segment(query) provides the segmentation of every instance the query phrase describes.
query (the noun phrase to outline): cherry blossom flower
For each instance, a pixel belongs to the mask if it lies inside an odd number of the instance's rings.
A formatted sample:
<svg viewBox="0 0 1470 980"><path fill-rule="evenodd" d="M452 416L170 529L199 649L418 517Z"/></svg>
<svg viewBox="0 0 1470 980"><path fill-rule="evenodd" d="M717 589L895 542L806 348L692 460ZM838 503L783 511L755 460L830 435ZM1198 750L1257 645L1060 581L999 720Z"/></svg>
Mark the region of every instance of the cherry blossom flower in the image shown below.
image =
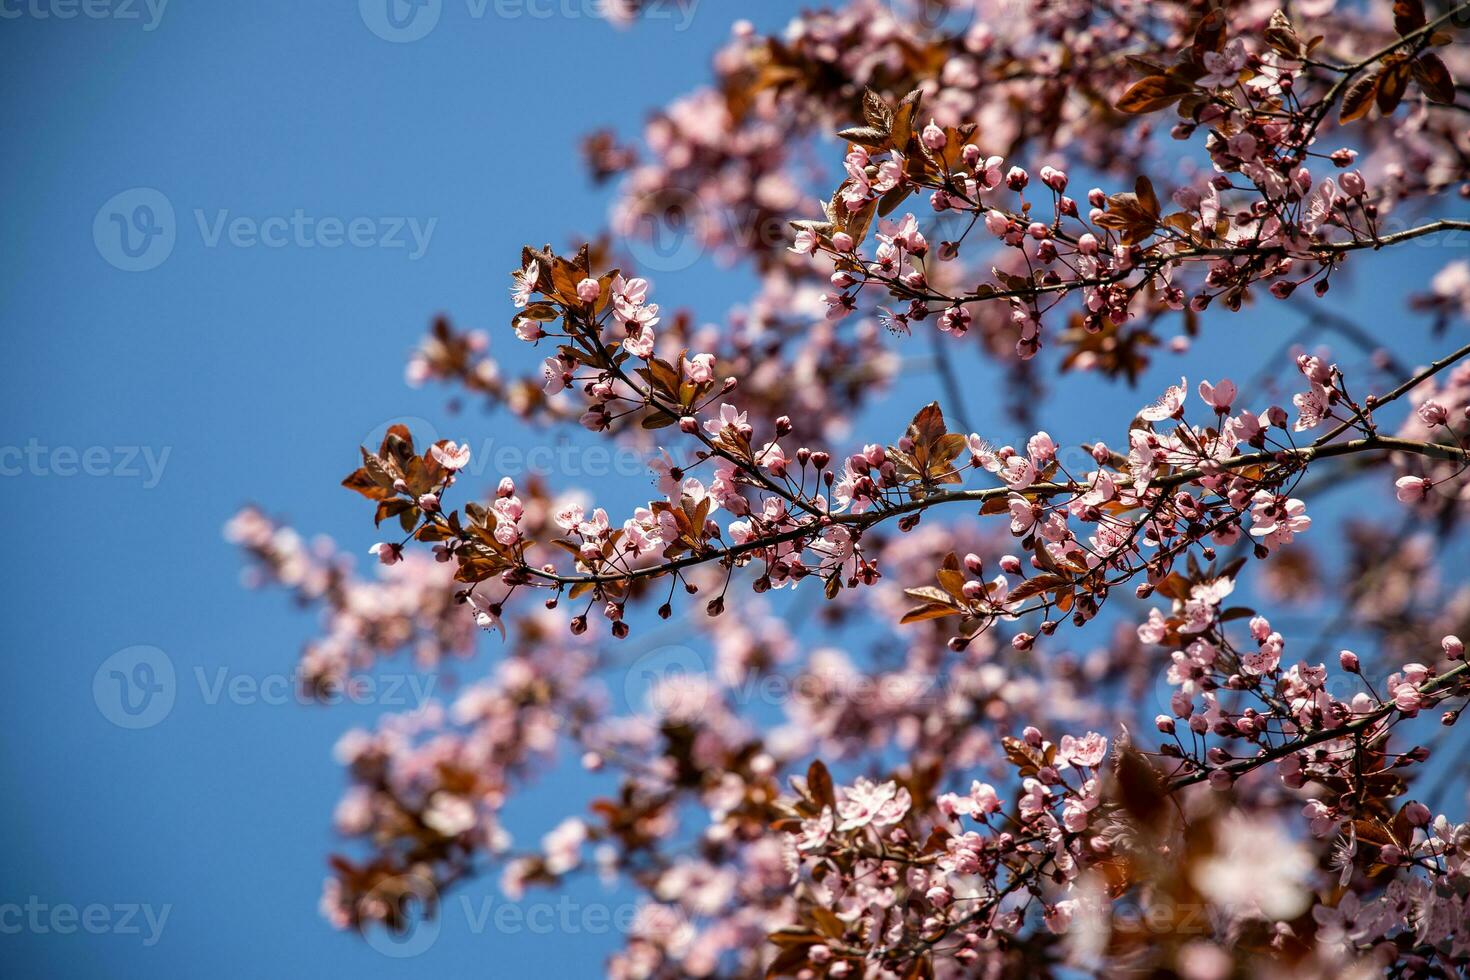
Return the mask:
<svg viewBox="0 0 1470 980"><path fill-rule="evenodd" d="M446 469L452 472L464 468L469 462L471 451L468 445L459 445L452 441L447 441L442 445L435 445L431 450L434 458Z"/></svg>
<svg viewBox="0 0 1470 980"><path fill-rule="evenodd" d="M1187 381L1181 377L1180 384L1173 386L1169 386L1159 400L1152 405L1139 412L1139 417L1146 421L1155 422L1161 422L1175 416L1181 411L1186 398Z"/></svg>
<svg viewBox="0 0 1470 980"><path fill-rule="evenodd" d="M893 825L902 819L912 805L908 790L900 788L892 781L877 783L860 776L853 786L843 789L836 809L841 820L837 827L837 831L847 831L869 826L881 828Z"/></svg>
<svg viewBox="0 0 1470 980"><path fill-rule="evenodd" d="M523 308L529 303L531 295L537 290L536 286L540 273L540 267L534 260L527 263L524 268L513 273L512 299L516 308Z"/></svg>
<svg viewBox="0 0 1470 980"><path fill-rule="evenodd" d="M1079 739L1069 735L1063 735L1059 744L1059 756L1065 763L1076 766L1094 768L1100 764L1107 752L1107 738L1095 732L1090 732Z"/></svg>
<svg viewBox="0 0 1470 980"><path fill-rule="evenodd" d="M1217 385L1212 385L1206 381L1200 381L1199 392L1201 399L1218 411L1224 413L1229 413L1237 393L1236 385L1228 379L1224 379Z"/></svg>
<svg viewBox="0 0 1470 980"><path fill-rule="evenodd" d="M1427 499L1432 484L1421 477L1406 475L1395 481L1397 500L1407 504L1419 503Z"/></svg>
<svg viewBox="0 0 1470 980"><path fill-rule="evenodd" d="M704 424L704 430L713 436L719 436L728 430L738 432L740 428L746 425L746 413L740 412L732 405L725 403L719 406L717 418L707 420Z"/></svg>
<svg viewBox="0 0 1470 980"><path fill-rule="evenodd" d="M1251 535L1260 539L1261 544L1268 548L1275 548L1291 542L1295 534L1305 531L1311 524L1311 518L1305 515L1306 504L1298 498L1287 499L1259 490L1253 497L1251 515L1252 522Z"/></svg>

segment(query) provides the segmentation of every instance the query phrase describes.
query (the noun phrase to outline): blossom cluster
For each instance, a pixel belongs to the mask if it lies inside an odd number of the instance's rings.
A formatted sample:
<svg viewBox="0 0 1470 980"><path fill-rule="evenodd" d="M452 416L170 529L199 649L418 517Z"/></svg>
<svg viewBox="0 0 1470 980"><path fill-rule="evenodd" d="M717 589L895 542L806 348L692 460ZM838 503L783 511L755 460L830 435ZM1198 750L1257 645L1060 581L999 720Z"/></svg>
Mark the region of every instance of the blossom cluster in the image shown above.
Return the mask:
<svg viewBox="0 0 1470 980"><path fill-rule="evenodd" d="M655 488L629 506L508 473L466 490L479 460L469 445L393 426L343 482L375 508L370 570L249 508L226 531L250 559L250 584L277 584L322 615L321 636L302 651L308 687L324 698L385 658L408 653L420 669L465 669L482 646L495 660L483 679L340 740L349 785L335 815L349 852L333 857L322 913L339 928L403 928L413 910L486 876L511 898L586 874L638 895L639 911L606 964L612 977L937 977L1144 972L1207 978L1240 974L1449 976L1470 967L1470 825L1453 815L1464 786L1458 719L1470 695L1470 588L1455 571L1470 465L1470 345L1420 367L1400 363L1393 325L1358 326L1316 304L1333 279L1372 269L1372 252L1461 228L1441 193L1470 181L1461 79L1470 64L1454 33L1466 8L1229 5L924 3L855 2L802 15L777 37L740 23L714 61L715 82L653 114L638 147L598 133L585 144L595 177L619 181L609 234L567 252L526 247L512 270L510 342L535 349L535 370L519 374L488 334L438 321L410 359L407 379L646 452ZM1174 352L1223 315L1270 298L1370 354L1370 365L1291 343L1261 366L1278 390L1202 367L1081 445L1049 434L1038 364L1136 382L1175 323ZM715 260L746 263L759 280L751 300L712 323L658 302L639 236L675 211ZM959 344L1002 364L1022 439L998 445L965 420ZM516 839L514 806L541 771L571 761L599 786ZM924 333L944 398L894 417L884 395ZM1451 262L1413 302L1441 336L1469 310L1470 274ZM1368 504L1346 519L1319 504L1320 488L1350 481ZM835 191L810 165L809 143L839 129ZM1322 631L1314 637L1291 611L1311 601Z"/></svg>

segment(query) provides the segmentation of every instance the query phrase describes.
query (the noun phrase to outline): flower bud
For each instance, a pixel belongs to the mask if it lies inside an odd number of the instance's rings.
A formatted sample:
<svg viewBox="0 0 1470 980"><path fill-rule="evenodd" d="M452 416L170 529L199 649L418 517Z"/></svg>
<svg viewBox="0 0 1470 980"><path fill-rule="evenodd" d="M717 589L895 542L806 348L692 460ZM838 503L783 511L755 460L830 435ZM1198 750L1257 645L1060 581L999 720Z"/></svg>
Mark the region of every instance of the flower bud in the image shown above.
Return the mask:
<svg viewBox="0 0 1470 980"><path fill-rule="evenodd" d="M392 565L401 560L403 552L400 545L390 542L377 542L369 549L369 553L374 554L383 565Z"/></svg>
<svg viewBox="0 0 1470 980"><path fill-rule="evenodd" d="M1423 403L1417 410L1418 417L1427 425L1433 427L1446 424L1448 420L1448 411L1441 403L1430 400Z"/></svg>

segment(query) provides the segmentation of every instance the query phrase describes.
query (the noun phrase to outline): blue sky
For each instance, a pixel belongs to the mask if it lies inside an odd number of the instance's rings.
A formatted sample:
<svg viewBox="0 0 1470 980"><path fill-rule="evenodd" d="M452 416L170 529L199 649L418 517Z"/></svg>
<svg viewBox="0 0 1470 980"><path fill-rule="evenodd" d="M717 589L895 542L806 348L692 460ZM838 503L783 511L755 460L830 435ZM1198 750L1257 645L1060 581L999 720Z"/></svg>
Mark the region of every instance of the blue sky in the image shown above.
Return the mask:
<svg viewBox="0 0 1470 980"><path fill-rule="evenodd" d="M575 146L583 132L608 124L631 136L647 110L700 83L734 13L707 2L622 32L584 14L585 2L433 0L420 17L439 17L418 40L426 21L389 23L369 1L219 3L95 0L82 11L65 0L0 0L0 125L7 147L0 302L9 356L0 415L0 495L13 520L4 569L8 654L0 661L5 855L0 884L0 972L12 977L307 976L330 970L359 976L589 974L615 940L595 928L485 927L475 920L491 890L471 890L472 908L454 903L432 945L408 963L330 929L315 913L341 778L329 751L338 734L379 709L274 703L313 622L280 597L240 589L238 557L219 531L238 505L253 500L360 555L374 538L366 509L337 486L359 441L394 417L423 417L449 434L531 448L551 440L500 418L446 416L443 393L403 385L403 360L436 312L492 331L494 348L514 365L532 357L507 338L506 278L524 242L558 242L602 226L609 198L586 180ZM1331 300L1378 329L1411 361L1436 348L1396 311L1448 256L1446 249L1418 248L1374 261L1374 276ZM100 708L93 681L108 658L140 646L157 648L176 673L172 709L151 727L129 730ZM1166 354L1138 393L1090 379L1069 379L1045 413L1051 433L1066 442L1116 431L1180 369ZM1243 378L1257 366L1247 352L1273 347L1294 322L1272 306L1214 324L1195 352ZM703 265L655 283L656 300L716 319L749 281ZM994 369L971 363L969 411L983 420L1001 416ZM931 395L932 378L917 373L900 384L889 411L904 414ZM538 797L574 811L578 777L553 775ZM798 5L766 1L740 13L776 29ZM583 887L577 901L617 903ZM630 499L640 480L610 488ZM999 421L986 435L1016 438Z"/></svg>

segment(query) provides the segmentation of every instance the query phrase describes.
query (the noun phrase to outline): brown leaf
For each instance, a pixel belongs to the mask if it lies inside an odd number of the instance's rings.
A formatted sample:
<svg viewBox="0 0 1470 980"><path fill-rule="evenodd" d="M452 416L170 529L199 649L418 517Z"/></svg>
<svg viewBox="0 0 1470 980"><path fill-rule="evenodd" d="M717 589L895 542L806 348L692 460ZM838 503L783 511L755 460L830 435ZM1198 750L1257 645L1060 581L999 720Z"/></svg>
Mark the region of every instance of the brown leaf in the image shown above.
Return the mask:
<svg viewBox="0 0 1470 980"><path fill-rule="evenodd" d="M814 906L809 913L822 933L834 939L841 939L846 931L846 925L834 912L823 906Z"/></svg>
<svg viewBox="0 0 1470 980"><path fill-rule="evenodd" d="M1134 749L1126 748L1115 753L1113 787L1119 800L1125 810L1144 825L1155 825L1165 812L1167 807L1167 789L1161 776L1148 759Z"/></svg>
<svg viewBox="0 0 1470 980"><path fill-rule="evenodd" d="M390 488L385 488L374 481L365 468L360 467L341 481L343 487L356 491L369 499L381 501L394 498L397 494Z"/></svg>
<svg viewBox="0 0 1470 980"><path fill-rule="evenodd" d="M853 127L839 131L837 135L842 139L850 143L854 143L874 149L882 150L888 148L891 139L887 131L876 127L866 126L864 127Z"/></svg>
<svg viewBox="0 0 1470 980"><path fill-rule="evenodd" d="M904 590L905 594L911 598L926 602L943 603L948 603L951 597L945 590L931 586L919 586L921 587L908 588Z"/></svg>
<svg viewBox="0 0 1470 980"><path fill-rule="evenodd" d="M989 498L983 503L979 513L982 515L991 515L1003 513L1009 510L1009 499L1005 496L994 496Z"/></svg>
<svg viewBox="0 0 1470 980"><path fill-rule="evenodd" d="M1374 74L1357 79L1349 86L1344 94L1339 113L1339 122L1344 123L1354 121L1366 115L1371 107L1378 83L1378 76Z"/></svg>
<svg viewBox="0 0 1470 980"><path fill-rule="evenodd" d="M1011 736L1006 736L1001 739L1007 759L1017 768L1021 777L1034 776L1040 768L1046 764L1045 758L1035 749L1023 741Z"/></svg>
<svg viewBox="0 0 1470 980"><path fill-rule="evenodd" d="M1007 599L1018 601L1036 596L1051 590L1071 585L1071 580L1065 576L1054 574L1040 574L1028 579L1007 594Z"/></svg>
<svg viewBox="0 0 1470 980"><path fill-rule="evenodd" d="M1129 87L1116 103L1117 110L1132 114L1144 114L1164 109L1192 91L1193 87L1180 79L1164 75L1151 75L1140 80Z"/></svg>
<svg viewBox="0 0 1470 980"><path fill-rule="evenodd" d="M799 944L797 945L785 945L769 965L765 974L766 980L778 980L778 978L793 976L808 968L809 958L809 944ZM778 945L782 945L772 937L768 937Z"/></svg>
<svg viewBox="0 0 1470 980"><path fill-rule="evenodd" d="M916 191L916 184L906 181L886 192L879 200L878 213L879 217L886 217Z"/></svg>
<svg viewBox="0 0 1470 980"><path fill-rule="evenodd" d="M863 116L869 125L887 132L891 130L893 119L893 112L884 99L870 88L864 88L862 95L863 105Z"/></svg>
<svg viewBox="0 0 1470 980"><path fill-rule="evenodd" d="M1201 20L1196 30L1191 53L1194 61L1202 63L1204 53L1220 51L1226 44L1226 20L1223 8L1214 6Z"/></svg>
<svg viewBox="0 0 1470 980"><path fill-rule="evenodd" d="M916 622L947 617L953 615L959 615L961 611L951 606L935 602L916 607L905 612L899 621L899 625L905 625Z"/></svg>
<svg viewBox="0 0 1470 980"><path fill-rule="evenodd" d="M956 569L942 568L937 571L937 577L941 587L951 596L958 600L962 599L965 580L964 574Z"/></svg>
<svg viewBox="0 0 1470 980"><path fill-rule="evenodd" d="M916 446L932 444L947 432L946 424L940 407L936 401L926 405L917 412L909 425L907 434Z"/></svg>
<svg viewBox="0 0 1470 980"><path fill-rule="evenodd" d="M1146 177L1138 177L1135 192L1110 195L1107 200L1108 210L1095 221L1099 225L1120 232L1124 244L1132 245L1151 235L1157 226L1160 208L1151 183Z"/></svg>
<svg viewBox="0 0 1470 980"><path fill-rule="evenodd" d="M388 489L392 489L399 475L393 470L389 461L378 455L369 453L366 449L362 449L363 469L371 480L379 486Z"/></svg>
<svg viewBox="0 0 1470 980"><path fill-rule="evenodd" d="M900 102L894 114L891 130L894 146L902 152L906 149L908 143L913 134L913 122L919 106L923 91L916 89L906 94Z"/></svg>
<svg viewBox="0 0 1470 980"><path fill-rule="evenodd" d="M1156 221L1160 214L1160 205L1151 182L1147 176L1140 175L1135 181L1135 194L1147 214Z"/></svg>
<svg viewBox="0 0 1470 980"><path fill-rule="evenodd" d="M1397 0L1393 6L1394 23L1395 29L1400 36L1406 36L1426 26L1426 16L1424 7L1421 0Z"/></svg>
<svg viewBox="0 0 1470 980"><path fill-rule="evenodd" d="M1273 12L1264 34L1266 42L1279 52L1293 59L1301 57L1302 51L1302 42L1284 11L1278 10Z"/></svg>
<svg viewBox="0 0 1470 980"><path fill-rule="evenodd" d="M1392 113L1402 99L1412 70L1409 62L1402 59L1391 63L1386 61L1379 73L1380 78L1376 94L1376 103L1381 113L1386 116Z"/></svg>
<svg viewBox="0 0 1470 980"><path fill-rule="evenodd" d="M1435 54L1428 52L1412 63L1412 74L1429 100L1437 104L1448 105L1453 104L1455 99L1455 83L1449 70L1442 60Z"/></svg>
<svg viewBox="0 0 1470 980"><path fill-rule="evenodd" d="M835 808L836 804L834 784L829 771L823 762L819 759L814 759L809 765L807 773L807 790L812 799L820 805Z"/></svg>
<svg viewBox="0 0 1470 980"><path fill-rule="evenodd" d="M402 514L406 511L414 509L411 501L398 497L381 500L376 510L374 520L376 526L381 525L382 521L388 518Z"/></svg>

